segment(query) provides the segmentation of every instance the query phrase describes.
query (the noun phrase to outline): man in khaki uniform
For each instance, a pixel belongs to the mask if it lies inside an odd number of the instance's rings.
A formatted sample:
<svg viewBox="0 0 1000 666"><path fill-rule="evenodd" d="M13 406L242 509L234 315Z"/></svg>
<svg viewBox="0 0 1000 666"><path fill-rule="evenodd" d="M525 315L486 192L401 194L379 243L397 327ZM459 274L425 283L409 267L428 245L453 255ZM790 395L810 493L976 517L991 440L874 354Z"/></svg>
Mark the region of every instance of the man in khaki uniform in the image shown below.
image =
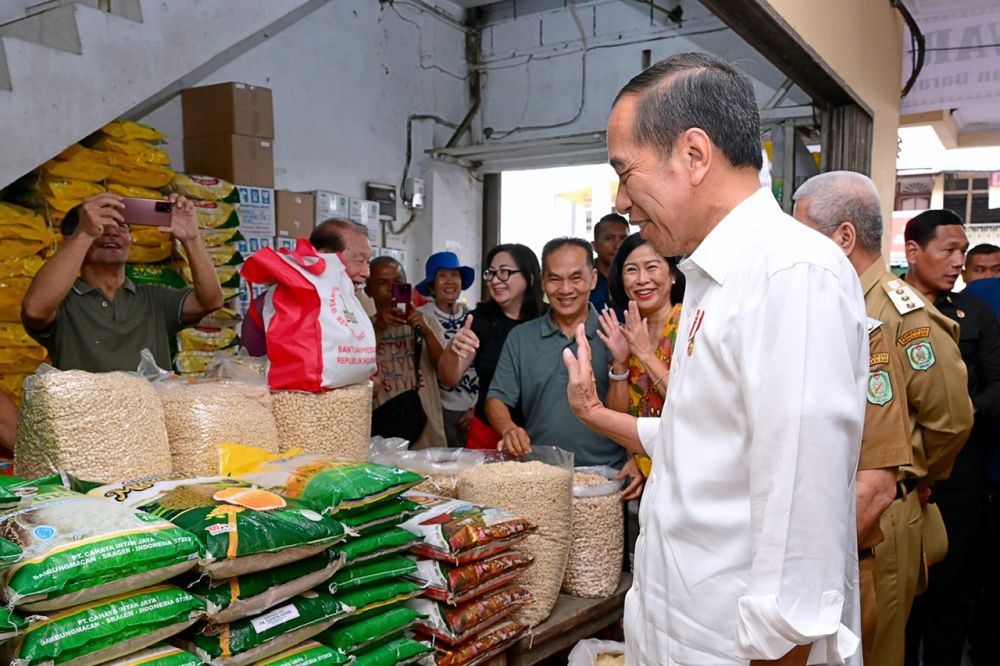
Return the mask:
<svg viewBox="0 0 1000 666"><path fill-rule="evenodd" d="M861 494L865 487L877 488L865 514L887 500L885 491L891 488L889 508L881 515L880 528L885 540L859 533L859 548L875 542L876 625L873 642L865 630L863 649L866 663L888 666L903 665L906 620L924 570L923 543L923 507L917 492L918 485L946 477L972 426L972 411L966 387L966 373L957 344L957 327L887 270L881 255L882 224L878 192L868 178L852 172L836 172L818 175L803 184L795 194L795 217L825 234L842 248L859 274L869 316L881 322L883 351L873 352L873 361L896 360L884 371L899 378L890 385L896 402L906 402L909 457L888 457L870 463L862 453L857 482L859 490L859 528L865 502ZM873 362L868 401L885 399L878 391L884 381ZM871 602L862 601L863 628L870 629ZM883 435L871 432L866 418L865 439L883 439ZM902 451L897 438L896 445L881 441L886 450ZM864 592L866 561L861 552L862 588ZM897 485L894 478L893 459L899 467Z"/></svg>

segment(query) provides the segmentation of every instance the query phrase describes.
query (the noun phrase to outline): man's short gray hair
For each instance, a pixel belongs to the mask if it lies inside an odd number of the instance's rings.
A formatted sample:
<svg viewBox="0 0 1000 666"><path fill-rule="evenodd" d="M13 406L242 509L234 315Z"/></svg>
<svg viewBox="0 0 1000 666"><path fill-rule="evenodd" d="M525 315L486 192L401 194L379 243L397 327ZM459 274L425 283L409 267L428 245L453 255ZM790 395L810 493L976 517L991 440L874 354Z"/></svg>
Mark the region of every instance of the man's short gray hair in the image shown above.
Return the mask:
<svg viewBox="0 0 1000 666"><path fill-rule="evenodd" d="M833 171L814 176L801 185L793 196L796 206L806 204L805 214L817 225L820 232L829 237L841 223L850 222L855 228L860 247L871 252L880 252L883 229L880 198L874 183L866 176L852 171Z"/></svg>

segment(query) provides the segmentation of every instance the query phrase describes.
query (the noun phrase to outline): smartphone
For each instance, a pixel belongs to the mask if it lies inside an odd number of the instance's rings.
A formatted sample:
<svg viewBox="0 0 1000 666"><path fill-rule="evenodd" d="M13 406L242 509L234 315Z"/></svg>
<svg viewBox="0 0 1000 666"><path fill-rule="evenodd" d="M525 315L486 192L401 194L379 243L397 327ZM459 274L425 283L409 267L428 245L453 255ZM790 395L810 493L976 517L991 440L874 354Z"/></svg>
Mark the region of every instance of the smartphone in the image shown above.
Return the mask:
<svg viewBox="0 0 1000 666"><path fill-rule="evenodd" d="M401 312L405 314L411 301L412 293L412 285L408 283L393 283L391 290L391 297L396 306Z"/></svg>
<svg viewBox="0 0 1000 666"><path fill-rule="evenodd" d="M126 225L135 225L165 227L169 227L171 223L172 204L168 201L142 198L124 197L123 201L125 208L121 211Z"/></svg>

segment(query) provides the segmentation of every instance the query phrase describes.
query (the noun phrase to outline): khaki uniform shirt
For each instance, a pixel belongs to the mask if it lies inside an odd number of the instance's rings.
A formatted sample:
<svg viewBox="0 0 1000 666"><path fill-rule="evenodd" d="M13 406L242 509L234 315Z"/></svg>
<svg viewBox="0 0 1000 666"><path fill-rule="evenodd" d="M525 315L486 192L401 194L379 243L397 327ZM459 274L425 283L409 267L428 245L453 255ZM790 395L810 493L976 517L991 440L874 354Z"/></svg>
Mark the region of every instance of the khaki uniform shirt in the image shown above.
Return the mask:
<svg viewBox="0 0 1000 666"><path fill-rule="evenodd" d="M877 262L860 277L868 315L883 322L884 335L891 341L892 352L899 359L910 420L912 463L901 470L901 478L939 480L948 477L955 459L969 435L972 425L972 408L967 389L967 372L958 347L958 326L926 301L902 280L892 275L881 262Z"/></svg>
<svg viewBox="0 0 1000 666"><path fill-rule="evenodd" d="M882 323L876 320L869 320L870 365L865 419L858 470L870 470L909 465L912 461L910 437L910 427L906 396L900 359L892 350L893 341L886 335Z"/></svg>

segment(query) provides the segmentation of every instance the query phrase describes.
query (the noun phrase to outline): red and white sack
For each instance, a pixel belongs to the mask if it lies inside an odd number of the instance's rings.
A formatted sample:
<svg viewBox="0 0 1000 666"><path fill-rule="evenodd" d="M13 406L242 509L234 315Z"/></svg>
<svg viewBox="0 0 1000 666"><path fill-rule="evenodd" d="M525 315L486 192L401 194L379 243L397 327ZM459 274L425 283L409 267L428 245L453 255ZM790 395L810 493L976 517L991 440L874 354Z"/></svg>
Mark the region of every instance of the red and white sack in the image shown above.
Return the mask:
<svg viewBox="0 0 1000 666"><path fill-rule="evenodd" d="M266 247L251 255L241 269L241 275L251 284L274 285L266 292L263 315L268 361L267 380L271 390L294 390L317 392L366 382L376 371L376 341L373 326L355 293L353 284L338 254L319 254L306 239L299 239L295 252L284 248L279 253Z"/></svg>

